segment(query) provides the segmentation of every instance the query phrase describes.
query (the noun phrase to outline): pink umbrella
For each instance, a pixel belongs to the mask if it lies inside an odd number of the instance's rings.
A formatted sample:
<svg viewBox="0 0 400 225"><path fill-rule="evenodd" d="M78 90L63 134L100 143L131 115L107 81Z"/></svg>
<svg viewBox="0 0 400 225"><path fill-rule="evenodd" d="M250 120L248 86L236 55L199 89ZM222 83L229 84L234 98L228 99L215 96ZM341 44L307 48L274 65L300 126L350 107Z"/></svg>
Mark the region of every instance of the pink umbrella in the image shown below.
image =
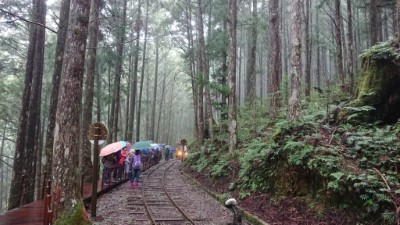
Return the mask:
<svg viewBox="0 0 400 225"><path fill-rule="evenodd" d="M127 146L128 142L130 146L130 144L129 142L121 141L117 142L115 142L108 145L101 149L99 156L106 156L116 152L122 149Z"/></svg>

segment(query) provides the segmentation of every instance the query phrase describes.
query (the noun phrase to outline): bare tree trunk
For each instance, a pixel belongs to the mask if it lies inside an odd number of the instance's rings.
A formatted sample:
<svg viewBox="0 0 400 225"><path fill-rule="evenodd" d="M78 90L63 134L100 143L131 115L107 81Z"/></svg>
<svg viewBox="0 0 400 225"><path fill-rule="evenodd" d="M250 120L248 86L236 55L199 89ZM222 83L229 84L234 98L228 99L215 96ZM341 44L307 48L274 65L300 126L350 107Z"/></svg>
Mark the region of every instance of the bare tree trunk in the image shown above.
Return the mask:
<svg viewBox="0 0 400 225"><path fill-rule="evenodd" d="M248 103L250 108L253 108L255 100L256 94L255 95L256 87L256 57L257 35L257 0L253 0L252 2L253 6L252 17L252 22L250 30L251 34L251 38L249 41L249 46L247 70L246 95L246 99Z"/></svg>
<svg viewBox="0 0 400 225"><path fill-rule="evenodd" d="M191 80L192 88L193 103L195 132L196 134L196 139L197 143L201 143L201 139L200 135L202 131L200 131L199 120L199 99L198 90L199 86L196 81L197 78L195 69L196 67L193 50L194 48L194 43L192 31L193 30L192 25L192 13L190 5L190 3L187 3L187 8L186 27L187 31L188 47L188 51L190 51L190 64L189 62Z"/></svg>
<svg viewBox="0 0 400 225"><path fill-rule="evenodd" d="M99 12L98 0L91 0L90 20L89 29L89 38L87 54L87 67L86 74L84 99L83 110L82 133L81 138L82 150L80 164L83 171L84 176L88 181L90 178L92 173L93 167L91 159L91 144L87 138L88 129L92 121L93 98L94 94L94 86L96 70L96 63L97 41L99 30L99 22L98 18Z"/></svg>
<svg viewBox="0 0 400 225"><path fill-rule="evenodd" d="M27 129L27 133L25 147L27 155L25 164L26 174L25 174L27 178L24 184L24 192L26 193L23 197L23 203L29 203L34 200L36 176L36 166L37 160L42 160L37 158L38 151L42 151L39 149L40 131L40 117L41 95L41 90L43 77L44 57L45 33L45 28L38 25L36 33L36 42L34 62L33 77L31 90L30 102ZM45 0L38 0L38 8L37 21L41 24L45 24L46 9Z"/></svg>
<svg viewBox="0 0 400 225"><path fill-rule="evenodd" d="M334 23L335 27L335 36L334 34L336 41L336 64L337 72L339 80L339 85L342 93L345 93L346 89L345 83L345 79L343 67L343 57L342 46L343 48L341 35L342 33L341 20L342 20L341 16L340 7L340 0L335 0L335 19Z"/></svg>
<svg viewBox="0 0 400 225"><path fill-rule="evenodd" d="M202 79L204 83L204 88L203 93L205 98L206 110L207 129L208 131L210 140L213 140L213 123L212 108L209 84L210 83L209 78L209 69L208 60L206 56L206 51L204 34L203 21L202 3L201 0L197 0L198 4L198 19L197 26L199 38L199 68L198 72L202 74ZM204 135L203 140L205 137Z"/></svg>
<svg viewBox="0 0 400 225"><path fill-rule="evenodd" d="M0 149L0 183L1 181L0 188L0 213L2 213L4 208L3 205L6 204L5 199L7 199L5 195L6 195L6 190L5 192L4 187L6 184L4 177L5 172L3 171L6 171L4 165L5 163L4 158L4 149L6 136L6 132L8 123L8 118L5 118L4 123L4 128L3 128L1 144Z"/></svg>
<svg viewBox="0 0 400 225"><path fill-rule="evenodd" d="M236 148L237 142L237 132L236 109L236 36L237 14L237 0L229 0L228 4L229 4L228 8L229 12L228 29L228 83L229 87L228 108L228 120L229 142L228 146L229 148L229 152L233 153Z"/></svg>
<svg viewBox="0 0 400 225"><path fill-rule="evenodd" d="M370 20L370 25L371 41L371 45L375 45L379 40L379 21L380 15L378 15L379 10L378 9L378 0L370 0L369 6Z"/></svg>
<svg viewBox="0 0 400 225"><path fill-rule="evenodd" d="M312 54L312 48L311 50L312 45L312 41L310 31L310 26L312 26L311 15L310 8L311 10L311 1L309 0L305 0L305 4L304 17L305 25L304 23L305 35L305 44L306 42L305 49L305 58L306 56L305 63L305 94L307 98L307 100L310 100L311 88L311 74Z"/></svg>
<svg viewBox="0 0 400 225"><path fill-rule="evenodd" d="M157 123L157 129L155 141L160 142L161 140L160 135L159 137L160 131L160 127L161 117L163 113L163 103L165 99L165 94L166 82L166 78L167 74L164 73L162 89L161 94L161 99L159 109L159 113Z"/></svg>
<svg viewBox="0 0 400 225"><path fill-rule="evenodd" d="M141 80L139 89L138 108L137 112L136 135L136 140L138 141L140 137L140 131L141 111L141 105L142 99L143 85L145 76L146 52L147 43L148 27L148 20L149 4L149 0L147 0L146 3L146 9L145 28L143 49L142 62L143 60L141 71L142 77L141 75Z"/></svg>
<svg viewBox="0 0 400 225"><path fill-rule="evenodd" d="M269 3L269 29L268 33L269 43L268 60L269 58L268 68L268 72L270 79L268 82L270 83L269 87L272 89L270 91L272 96L271 97L270 118L272 119L276 117L279 111L280 105L280 84L281 62L281 46L279 34L279 28L280 30L279 23L280 19L279 10L279 0L270 0Z"/></svg>
<svg viewBox="0 0 400 225"><path fill-rule="evenodd" d="M20 178L24 173L26 169L25 164L28 156L25 148L26 144L27 124L29 112L29 104L31 92L31 88L33 76L34 62L35 51L36 47L37 33L37 26L30 23L30 29L28 50L27 55L27 61L25 69L25 75L24 88L22 96L22 101L20 114L18 132L17 130L16 147L14 156L13 173L11 183L8 205L8 210L15 208L19 206L19 200L17 196L21 188ZM38 15L38 0L33 0L32 15L32 20L36 22Z"/></svg>
<svg viewBox="0 0 400 225"><path fill-rule="evenodd" d="M397 40L398 45L400 42L400 0L397 0L396 7L396 21L395 19L397 27L396 32L397 30L396 34Z"/></svg>
<svg viewBox="0 0 400 225"><path fill-rule="evenodd" d="M79 134L79 120L83 78L86 43L88 33L88 29L90 5L90 1L84 1L72 0L71 5L71 15L70 26L71 32L68 33L68 48L64 56L61 85L56 119L54 146L54 154L52 168L53 173L52 180L52 195L51 197L54 220L56 220L61 216L67 216L77 210L78 203L81 203L81 210L85 210L82 206L82 197L80 193L79 177L76 165L78 165L79 161L78 156L80 152L78 146ZM78 212L78 215L82 215L79 221L84 221L83 212Z"/></svg>
<svg viewBox="0 0 400 225"><path fill-rule="evenodd" d="M97 117L96 115L97 120L95 121L102 121L101 118L101 108L102 110L101 103L101 78L99 73L96 73L96 91L97 109Z"/></svg>
<svg viewBox="0 0 400 225"><path fill-rule="evenodd" d="M156 47L155 45L156 50L155 69L154 87L153 90L153 100L151 118L150 136L151 140L154 140L155 136L155 132L154 134L155 129L155 125L156 109L157 91L158 75L158 71L159 61L158 63L159 57L159 38L160 37L156 36Z"/></svg>
<svg viewBox="0 0 400 225"><path fill-rule="evenodd" d="M353 40L353 22L352 17L353 19L352 13L351 0L347 0L347 16L348 27L347 31L348 47L348 64L347 62L348 73L350 80L350 85L349 89L351 97L352 96L354 96L355 81L354 80L354 66L353 59L354 55Z"/></svg>
<svg viewBox="0 0 400 225"><path fill-rule="evenodd" d="M301 66L300 62L301 48L301 37L300 39L301 22L300 9L301 11L302 0L293 0L292 3L292 22L291 20L292 26L292 45L291 68L291 84L290 88L289 111L289 120L294 121L298 120L301 116L300 89L301 91Z"/></svg>
<svg viewBox="0 0 400 225"><path fill-rule="evenodd" d="M148 74L146 77L146 112L147 110L146 117L146 138L147 140L151 139L151 132L150 128L151 128L150 118L151 114L150 105L150 77ZM147 64L147 61L146 62Z"/></svg>
<svg viewBox="0 0 400 225"><path fill-rule="evenodd" d="M50 178L51 175L52 159L55 123L56 113L58 101L58 96L61 77L62 68L63 60L63 56L66 43L66 38L68 30L68 25L70 8L70 4L71 0L61 0L61 6L59 20L59 28L57 34L57 40L55 56L55 60L53 68L52 85L49 114L47 129L46 134L45 156L44 165L44 169L47 173Z"/></svg>
<svg viewBox="0 0 400 225"><path fill-rule="evenodd" d="M117 35L116 36L118 41L116 57L115 69L114 90L113 94L114 98L114 106L113 104L114 109L112 115L111 114L112 122L112 130L110 127L110 132L112 132L112 141L116 141L118 138L118 127L119 129L118 123L119 119L120 101L120 83L122 71L123 54L125 38L126 15L127 7L127 0L123 0L123 5L122 18L120 30L117 31Z"/></svg>
<svg viewBox="0 0 400 225"><path fill-rule="evenodd" d="M135 25L134 29L136 32L136 40L134 68L133 73L133 77L131 85L131 100L130 107L129 112L130 110L128 125L128 129L127 138L130 138L133 142L134 140L134 121L136 102L137 87L138 71L139 52L140 36L140 32L142 27L141 14L141 1L139 0L138 3L138 16L136 22L135 20Z"/></svg>
<svg viewBox="0 0 400 225"><path fill-rule="evenodd" d="M317 49L316 48L317 54L316 70L317 88L320 88L321 86L321 74L320 76L321 70L321 48L319 42L320 44L320 28L318 23L316 23L315 34L316 32ZM319 14L317 9L316 14L316 21L319 21Z"/></svg>

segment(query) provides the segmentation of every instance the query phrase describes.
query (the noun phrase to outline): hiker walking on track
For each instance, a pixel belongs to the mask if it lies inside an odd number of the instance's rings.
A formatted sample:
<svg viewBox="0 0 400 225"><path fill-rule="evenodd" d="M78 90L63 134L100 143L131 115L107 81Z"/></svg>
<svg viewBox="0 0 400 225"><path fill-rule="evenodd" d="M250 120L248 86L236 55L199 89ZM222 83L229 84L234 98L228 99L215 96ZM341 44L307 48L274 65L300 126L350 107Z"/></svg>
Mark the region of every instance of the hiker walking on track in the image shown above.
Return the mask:
<svg viewBox="0 0 400 225"><path fill-rule="evenodd" d="M139 179L141 167L141 161L142 161L141 157L140 150L135 150L135 153L131 155L130 162L131 163L130 165L132 176L131 174L130 183L130 188L133 189L134 187L139 188Z"/></svg>

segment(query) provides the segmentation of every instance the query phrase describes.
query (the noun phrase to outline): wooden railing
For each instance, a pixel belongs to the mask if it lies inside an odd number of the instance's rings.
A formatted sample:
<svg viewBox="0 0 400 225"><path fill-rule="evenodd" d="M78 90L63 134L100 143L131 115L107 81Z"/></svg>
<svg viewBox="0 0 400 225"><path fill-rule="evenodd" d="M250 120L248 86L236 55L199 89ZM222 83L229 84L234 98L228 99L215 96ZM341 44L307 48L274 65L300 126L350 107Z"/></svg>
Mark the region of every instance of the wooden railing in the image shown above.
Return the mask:
<svg viewBox="0 0 400 225"><path fill-rule="evenodd" d="M110 168L105 171L103 167L102 178L101 190L112 187L113 185L123 181L127 179L128 175L125 170L125 165L115 168ZM42 184L47 183L43 191L44 195L44 204L43 215L44 213L43 221L43 225L52 225L53 213L51 209L51 182L49 179L46 183L45 179ZM142 171L144 171L148 169L159 162L159 159L150 159L144 158ZM83 196L85 175L81 175L81 187L80 191L82 196ZM105 175L107 175L109 179L105 183L104 180ZM105 187L106 184L109 187Z"/></svg>

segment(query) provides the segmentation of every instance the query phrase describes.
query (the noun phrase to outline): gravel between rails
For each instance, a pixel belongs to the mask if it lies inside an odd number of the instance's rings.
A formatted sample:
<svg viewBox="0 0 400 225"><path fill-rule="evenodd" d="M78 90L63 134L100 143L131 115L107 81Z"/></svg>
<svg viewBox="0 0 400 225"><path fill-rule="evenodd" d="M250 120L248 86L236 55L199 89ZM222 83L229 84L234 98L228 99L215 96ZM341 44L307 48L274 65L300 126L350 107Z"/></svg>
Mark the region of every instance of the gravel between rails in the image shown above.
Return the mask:
<svg viewBox="0 0 400 225"><path fill-rule="evenodd" d="M167 191L183 210L190 216L198 218L208 219L203 221L195 221L197 225L225 225L232 221L232 213L203 190L195 186L180 173L180 161L170 160L170 162L161 162L150 169L142 173L140 179L143 181L152 170L161 170L164 163L173 163L172 167L168 169L165 181ZM97 201L97 216L90 219L94 225L144 225L151 224L148 219L148 215L143 215L142 205L136 205L132 206L132 199L142 199L142 189L129 189L129 182L119 186L99 197ZM191 224L191 223L180 221L161 222L162 225L176 225ZM163 214L165 210L161 206L157 213ZM145 183L152 182L151 177ZM247 225L248 223L243 223Z"/></svg>

